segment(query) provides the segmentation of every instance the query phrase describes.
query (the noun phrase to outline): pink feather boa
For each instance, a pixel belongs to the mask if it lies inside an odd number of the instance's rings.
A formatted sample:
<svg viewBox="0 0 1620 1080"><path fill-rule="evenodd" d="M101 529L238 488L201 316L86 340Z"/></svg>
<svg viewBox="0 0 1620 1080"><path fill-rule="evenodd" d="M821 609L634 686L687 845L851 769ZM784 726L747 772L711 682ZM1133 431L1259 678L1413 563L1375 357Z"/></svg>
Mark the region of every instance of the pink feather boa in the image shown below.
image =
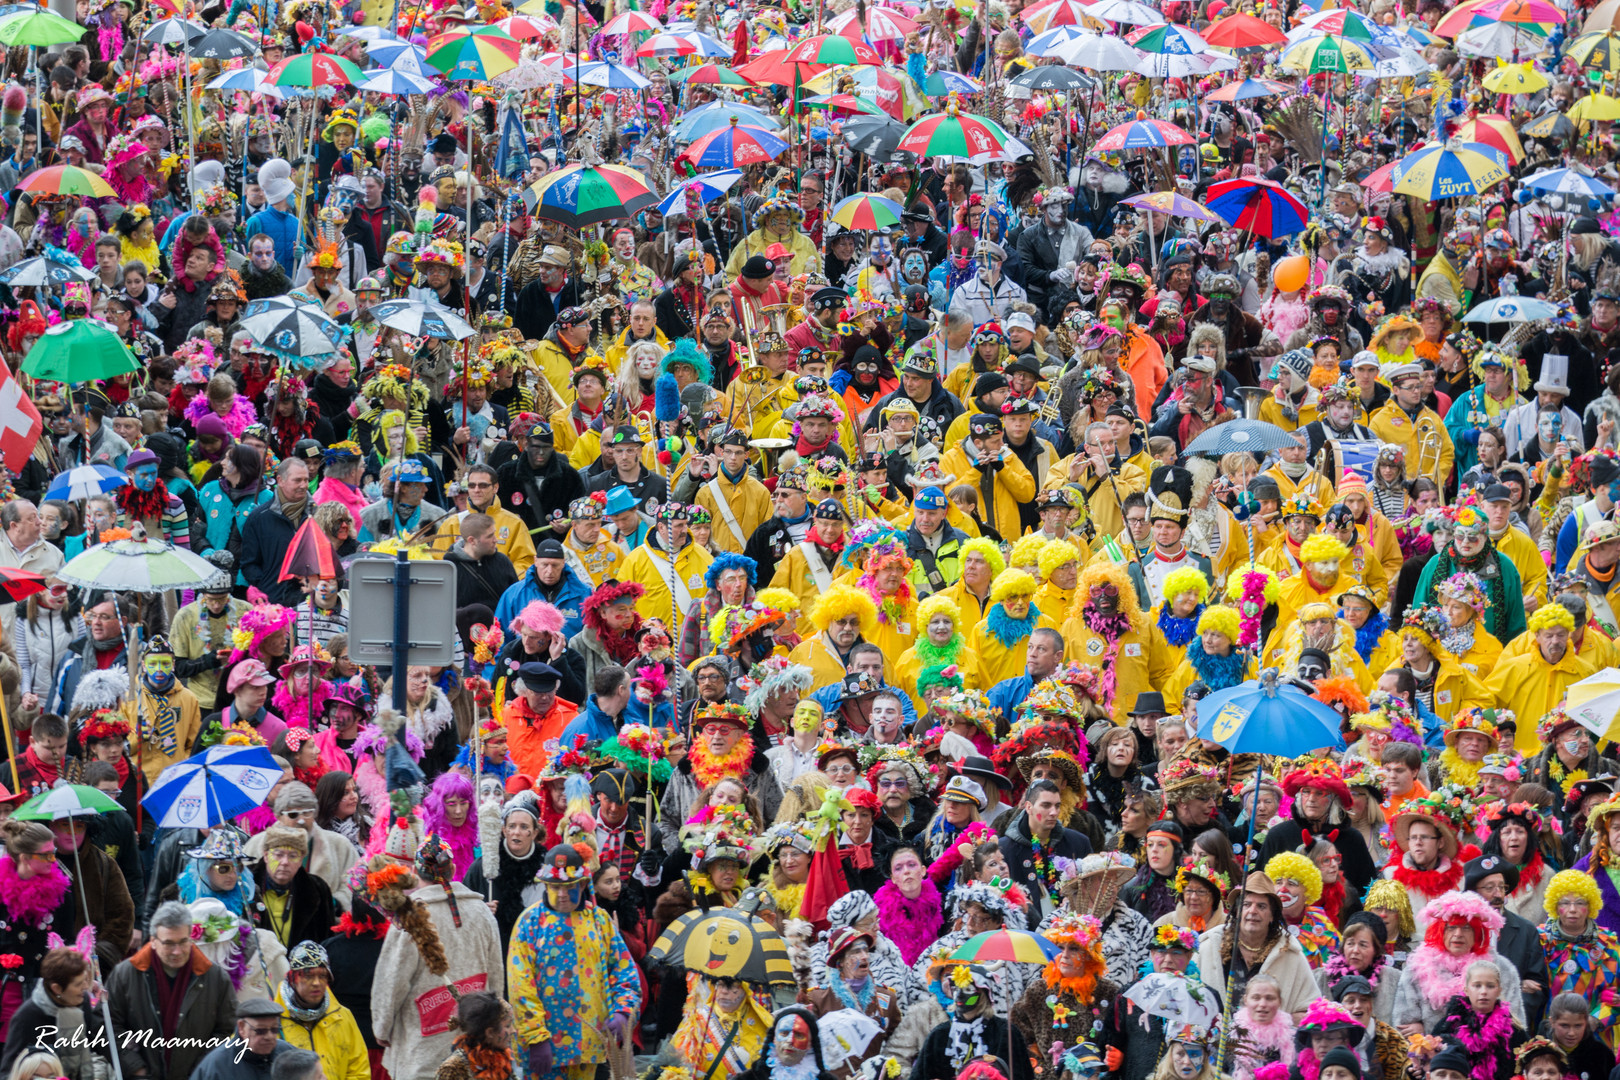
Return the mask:
<svg viewBox="0 0 1620 1080"><path fill-rule="evenodd" d="M906 964L911 966L938 937L942 919L942 898L933 882L924 876L918 898L907 900L891 880L887 882L873 894L880 916L880 929L898 948Z"/></svg>
<svg viewBox="0 0 1620 1080"><path fill-rule="evenodd" d="M252 836L264 831L276 823L276 817L273 809L268 806L261 805L241 815L235 820L235 824Z"/></svg>
<svg viewBox="0 0 1620 1080"><path fill-rule="evenodd" d="M1465 1048L1474 1064L1470 1074L1476 1080L1496 1080L1499 1058L1506 1056L1511 1060L1512 1050L1510 1042L1513 1032L1513 1023L1508 1005L1499 1000L1491 1014L1475 1027L1469 1021L1478 1019L1478 1014L1464 998L1457 1002L1458 1008L1448 1013L1447 1019L1456 1022L1458 1026L1452 1034Z"/></svg>
<svg viewBox="0 0 1620 1080"><path fill-rule="evenodd" d="M304 727L311 713L308 701L313 697L313 716L317 724L322 721L324 705L333 693L328 680L318 679L313 694L307 696L292 693L290 681L281 681L272 697L272 706L277 715L285 719L289 726ZM299 680L299 690L305 685L304 680Z"/></svg>
<svg viewBox="0 0 1620 1080"><path fill-rule="evenodd" d="M1309 323L1310 309L1303 299L1286 300L1281 294L1275 293L1261 305L1259 317L1263 325L1274 332L1285 343L1294 332L1303 328Z"/></svg>
<svg viewBox="0 0 1620 1080"><path fill-rule="evenodd" d="M53 866L48 874L39 874L27 879L20 878L15 861L10 854L0 855L0 898L12 919L28 922L40 928L49 926L53 915L70 889L70 879L59 865Z"/></svg>
<svg viewBox="0 0 1620 1080"><path fill-rule="evenodd" d="M1234 1025L1244 1033L1245 1045L1238 1053L1236 1076L1252 1075L1261 1065L1260 1060L1269 1051L1278 1052L1282 1063L1291 1065L1295 1057L1295 1025L1290 1015L1280 1010L1269 1024L1260 1024L1254 1019L1245 1005L1236 1014Z"/></svg>
<svg viewBox="0 0 1620 1080"><path fill-rule="evenodd" d="M233 439L239 439L241 435L248 427L260 422L257 412L250 399L238 395L234 398L231 411L221 419ZM211 410L205 394L198 393L189 403L185 411L185 417L195 426L198 421Z"/></svg>
<svg viewBox="0 0 1620 1080"><path fill-rule="evenodd" d="M1494 959L1491 954L1470 953L1460 958L1425 943L1412 952L1407 964L1424 999L1435 1009L1442 1009L1450 999L1464 993L1463 975L1467 967L1473 962Z"/></svg>

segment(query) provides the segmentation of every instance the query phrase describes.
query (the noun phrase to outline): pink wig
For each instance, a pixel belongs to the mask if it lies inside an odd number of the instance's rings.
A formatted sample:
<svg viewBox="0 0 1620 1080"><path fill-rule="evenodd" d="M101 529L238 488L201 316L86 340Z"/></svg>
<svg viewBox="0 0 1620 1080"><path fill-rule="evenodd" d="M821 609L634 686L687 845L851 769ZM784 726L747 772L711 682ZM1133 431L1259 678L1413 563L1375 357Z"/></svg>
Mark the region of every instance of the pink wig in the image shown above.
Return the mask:
<svg viewBox="0 0 1620 1080"><path fill-rule="evenodd" d="M448 844L452 850L456 879L460 879L471 867L475 849L478 843L478 830L475 809L475 793L471 780L459 773L451 771L440 775L434 782L423 803L422 812L424 835L436 834ZM444 805L451 798L465 799L469 805L468 816L460 827L451 824Z"/></svg>
<svg viewBox="0 0 1620 1080"><path fill-rule="evenodd" d="M565 619L557 607L542 600L534 600L527 604L512 621L512 629L520 633L525 630L553 634L561 633Z"/></svg>

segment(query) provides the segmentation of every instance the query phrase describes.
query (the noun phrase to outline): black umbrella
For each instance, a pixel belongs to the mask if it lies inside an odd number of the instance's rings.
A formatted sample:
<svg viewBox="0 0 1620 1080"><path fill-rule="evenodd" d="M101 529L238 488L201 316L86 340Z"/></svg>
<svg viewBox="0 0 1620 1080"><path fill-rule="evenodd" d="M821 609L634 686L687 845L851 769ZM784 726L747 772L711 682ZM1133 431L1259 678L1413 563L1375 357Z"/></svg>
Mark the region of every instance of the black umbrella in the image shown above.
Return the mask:
<svg viewBox="0 0 1620 1080"><path fill-rule="evenodd" d="M95 280L97 276L95 271L76 262L65 262L46 256L38 256L21 262L0 273L0 283L15 286L52 286L78 282L88 283Z"/></svg>
<svg viewBox="0 0 1620 1080"><path fill-rule="evenodd" d="M906 130L905 126L889 117L864 116L848 121L843 125L842 134L847 144L855 151L873 157L883 158L895 151Z"/></svg>
<svg viewBox="0 0 1620 1080"><path fill-rule="evenodd" d="M250 40L240 33L222 28L215 28L191 41L187 50L190 56L198 58L233 59L256 55L259 50Z"/></svg>
<svg viewBox="0 0 1620 1080"><path fill-rule="evenodd" d="M1050 89L1067 90L1073 89L1092 90L1097 84L1094 80L1079 72L1067 67L1056 65L1043 65L1032 68L1009 80L1010 84L1037 90L1046 90Z"/></svg>

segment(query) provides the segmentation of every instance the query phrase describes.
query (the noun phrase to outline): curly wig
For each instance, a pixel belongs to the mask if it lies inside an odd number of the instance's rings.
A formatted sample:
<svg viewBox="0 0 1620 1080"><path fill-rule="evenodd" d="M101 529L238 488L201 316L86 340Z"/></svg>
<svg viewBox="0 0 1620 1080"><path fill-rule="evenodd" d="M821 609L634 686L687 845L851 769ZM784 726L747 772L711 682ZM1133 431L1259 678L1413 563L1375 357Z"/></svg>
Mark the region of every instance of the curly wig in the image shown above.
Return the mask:
<svg viewBox="0 0 1620 1080"><path fill-rule="evenodd" d="M745 571L749 586L757 585L757 563L753 558L732 552L721 552L711 562L704 575L705 584L710 589L717 589L720 575L730 570L739 569Z"/></svg>
<svg viewBox="0 0 1620 1080"><path fill-rule="evenodd" d="M1166 575L1162 584L1162 594L1167 601L1186 592L1192 592L1197 595L1199 603L1203 603L1207 600L1211 584L1200 570L1190 566L1177 569Z"/></svg>
<svg viewBox="0 0 1620 1080"><path fill-rule="evenodd" d="M1146 619L1130 577L1124 565L1102 560L1085 567L1080 576L1077 587L1077 596L1082 604L1086 603L1092 588L1108 583L1114 584L1119 594L1119 610L1129 616L1133 631L1143 633L1146 629Z"/></svg>
<svg viewBox="0 0 1620 1080"><path fill-rule="evenodd" d="M1373 911L1384 909L1395 911L1398 933L1409 941L1416 931L1415 920L1406 888L1402 883L1388 878L1379 878L1370 885L1363 899L1363 910Z"/></svg>
<svg viewBox="0 0 1620 1080"><path fill-rule="evenodd" d="M1574 618L1571 612L1560 604L1553 603L1539 607L1528 618L1527 627L1531 633L1537 633L1541 630L1556 626L1561 626L1572 633L1575 628Z"/></svg>
<svg viewBox="0 0 1620 1080"><path fill-rule="evenodd" d="M816 600L810 613L811 622L819 631L825 631L832 622L854 615L859 619L862 637L869 637L876 628L878 616L876 605L870 595L864 590L843 584L836 584Z"/></svg>
<svg viewBox="0 0 1620 1080"><path fill-rule="evenodd" d="M915 623L918 628L925 629L930 621L937 616L943 615L950 619L954 629L959 630L961 625L961 608L955 601L942 593L936 593L923 600L916 606Z"/></svg>
<svg viewBox="0 0 1620 1080"><path fill-rule="evenodd" d="M1071 562L1079 561L1080 552L1069 540L1050 540L1042 546L1038 555L1037 564L1043 578L1049 578L1055 570Z"/></svg>
<svg viewBox="0 0 1620 1080"><path fill-rule="evenodd" d="M1308 563L1320 561L1342 560L1349 555L1349 550L1343 543L1332 537L1319 532L1308 537L1301 545L1299 555L1300 563Z"/></svg>
<svg viewBox="0 0 1620 1080"><path fill-rule="evenodd" d="M990 564L992 577L998 576L1006 567L1006 562L998 545L985 537L974 537L962 544L959 550L964 560L968 553L977 553Z"/></svg>
<svg viewBox="0 0 1620 1080"><path fill-rule="evenodd" d="M992 603L998 603L1010 597L1032 596L1038 587L1034 578L1026 572L1018 569L1007 569L996 575L993 581L989 598Z"/></svg>
<svg viewBox="0 0 1620 1080"><path fill-rule="evenodd" d="M1428 923L1424 942L1440 951L1445 951L1444 932L1449 925L1466 924L1474 931L1473 954L1486 955L1492 950L1495 937L1504 924L1504 919L1487 901L1475 894L1452 890L1430 901L1422 911Z"/></svg>
<svg viewBox="0 0 1620 1080"><path fill-rule="evenodd" d="M1304 886L1307 903L1314 904L1321 898L1323 887L1321 873L1312 860L1294 852L1283 852L1271 858L1264 867L1265 875L1274 882L1286 879L1298 881Z"/></svg>
<svg viewBox="0 0 1620 1080"><path fill-rule="evenodd" d="M615 579L608 579L595 589L581 604L581 615L593 614L603 607L610 605L626 597L636 600L644 596L645 590L640 583L632 581L619 581Z"/></svg>
<svg viewBox="0 0 1620 1080"><path fill-rule="evenodd" d="M1214 605L1205 609L1197 622L1197 632L1201 634L1212 631L1222 634L1235 644L1239 638L1241 617L1235 608L1224 605Z"/></svg>
<svg viewBox="0 0 1620 1080"><path fill-rule="evenodd" d="M1039 554L1048 540L1043 534L1031 533L1020 538L1012 544L1009 554L1010 565L1020 568L1039 565Z"/></svg>
<svg viewBox="0 0 1620 1080"><path fill-rule="evenodd" d="M1607 817L1620 812L1620 798L1611 798L1595 807L1588 813L1587 826L1593 835L1590 866L1594 868L1606 868L1614 862L1614 854L1608 841Z"/></svg>
<svg viewBox="0 0 1620 1080"><path fill-rule="evenodd" d="M1370 704L1353 678L1345 677L1330 677L1316 682L1317 692L1312 696L1317 700L1329 705L1344 705L1351 714L1366 712Z"/></svg>
<svg viewBox="0 0 1620 1080"><path fill-rule="evenodd" d="M528 603L512 620L512 629L517 633L525 629L553 634L560 633L564 625L564 617L554 605L541 600L535 600Z"/></svg>
<svg viewBox="0 0 1620 1080"><path fill-rule="evenodd" d="M1558 905L1561 899L1567 896L1576 896L1588 902L1589 917L1595 917L1603 905L1602 898L1596 883L1588 872L1570 869L1557 872L1549 882L1543 903L1543 908L1550 919L1556 919Z"/></svg>

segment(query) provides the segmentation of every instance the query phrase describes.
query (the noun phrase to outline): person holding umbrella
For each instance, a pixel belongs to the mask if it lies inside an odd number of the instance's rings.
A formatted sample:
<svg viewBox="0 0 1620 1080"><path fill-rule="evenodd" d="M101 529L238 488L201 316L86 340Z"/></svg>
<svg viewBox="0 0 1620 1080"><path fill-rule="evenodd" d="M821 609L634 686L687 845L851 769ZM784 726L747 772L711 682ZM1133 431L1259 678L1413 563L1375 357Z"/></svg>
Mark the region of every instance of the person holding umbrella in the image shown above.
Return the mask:
<svg viewBox="0 0 1620 1080"><path fill-rule="evenodd" d="M39 977L41 963L48 950L47 935L53 930L60 935L72 928L74 913L70 879L58 863L55 837L50 828L39 822L13 819L0 823L0 841L5 845L0 857L0 953L20 957L21 963L0 969L0 1024L8 1024L25 999L28 985Z"/></svg>
<svg viewBox="0 0 1620 1080"><path fill-rule="evenodd" d="M96 950L103 970L111 971L127 953L134 928L135 906L123 874L114 860L90 840L93 833L99 832L100 815L60 817L50 822L58 857L72 866L78 900L73 928L75 934L92 927L96 936ZM26 816L29 810L26 806L18 812ZM57 932L67 937L65 928Z"/></svg>
<svg viewBox="0 0 1620 1080"><path fill-rule="evenodd" d="M123 703L122 710L132 729L131 742L138 765L149 784L154 783L165 768L185 759L202 731L200 705L195 695L176 679L175 656L167 638L160 634L148 639L142 657L142 668L136 695Z"/></svg>

